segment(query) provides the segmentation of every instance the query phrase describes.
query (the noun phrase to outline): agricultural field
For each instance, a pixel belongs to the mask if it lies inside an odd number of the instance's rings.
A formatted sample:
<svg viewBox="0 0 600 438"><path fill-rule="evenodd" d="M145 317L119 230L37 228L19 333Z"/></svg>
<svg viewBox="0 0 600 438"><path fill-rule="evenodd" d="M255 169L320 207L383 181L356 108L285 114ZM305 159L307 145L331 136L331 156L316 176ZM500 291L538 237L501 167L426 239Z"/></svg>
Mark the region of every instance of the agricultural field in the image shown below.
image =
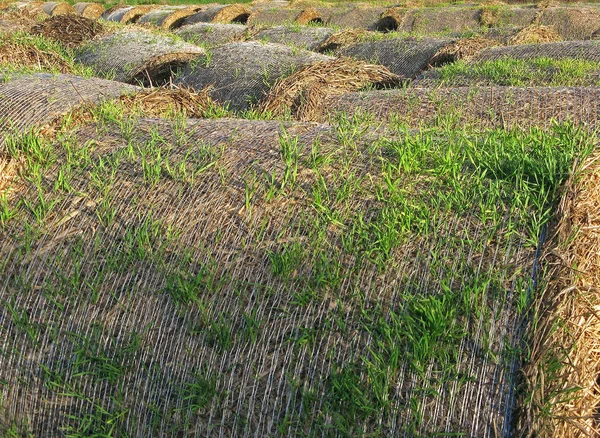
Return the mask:
<svg viewBox="0 0 600 438"><path fill-rule="evenodd" d="M480 3L425 0L371 2L296 0L217 2L187 0L128 3L0 2L0 437L596 437L600 435L600 153L600 4L545 0L538 4L496 0Z"/></svg>

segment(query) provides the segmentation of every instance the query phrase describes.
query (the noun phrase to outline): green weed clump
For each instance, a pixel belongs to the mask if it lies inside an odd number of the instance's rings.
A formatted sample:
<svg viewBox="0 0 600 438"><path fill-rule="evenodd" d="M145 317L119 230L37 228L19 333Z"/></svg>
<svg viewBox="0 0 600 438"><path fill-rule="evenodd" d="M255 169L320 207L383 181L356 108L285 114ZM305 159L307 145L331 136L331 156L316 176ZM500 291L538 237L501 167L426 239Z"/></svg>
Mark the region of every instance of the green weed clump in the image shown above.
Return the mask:
<svg viewBox="0 0 600 438"><path fill-rule="evenodd" d="M486 84L504 86L555 86L559 87L576 86L595 86L600 85L600 62L580 59L569 59L555 60L548 58L541 58L530 60L522 60L506 58L499 60L471 63L460 60L456 62L447 64L435 70L435 75L440 84L447 86L465 84L475 85L480 84Z"/></svg>

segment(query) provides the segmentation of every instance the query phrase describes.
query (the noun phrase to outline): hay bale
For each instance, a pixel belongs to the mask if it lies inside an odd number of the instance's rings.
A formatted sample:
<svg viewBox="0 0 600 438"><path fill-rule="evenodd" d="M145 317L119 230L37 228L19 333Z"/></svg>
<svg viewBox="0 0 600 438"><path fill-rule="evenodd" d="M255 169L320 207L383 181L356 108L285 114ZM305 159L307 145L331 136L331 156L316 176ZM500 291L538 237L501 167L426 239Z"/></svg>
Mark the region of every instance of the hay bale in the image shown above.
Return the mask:
<svg viewBox="0 0 600 438"><path fill-rule="evenodd" d="M41 8L46 14L50 16L69 15L77 15L76 10L70 4L61 2L45 2Z"/></svg>
<svg viewBox="0 0 600 438"><path fill-rule="evenodd" d="M336 51L336 55L350 57L368 62L385 66L394 73L407 78L413 78L428 67L434 54L454 41L447 39L425 38L420 39L408 38L406 39L394 38L375 41L366 41L342 48Z"/></svg>
<svg viewBox="0 0 600 438"><path fill-rule="evenodd" d="M91 3L81 2L75 4L73 6L76 11L79 15L93 20L97 20L102 16L105 11L105 7L98 3Z"/></svg>
<svg viewBox="0 0 600 438"><path fill-rule="evenodd" d="M200 90L212 85L211 97L234 110L244 110L250 108L252 103L260 101L266 94L275 81L290 74L299 67L321 61L331 60L333 58L300 49L293 49L287 46L277 44L248 41L227 44L214 51L208 64L198 63L187 66L174 81L174 84L188 87L196 90Z"/></svg>
<svg viewBox="0 0 600 438"><path fill-rule="evenodd" d="M471 124L478 127L505 128L550 127L555 121L564 122L570 121L595 129L599 127L600 105L600 87L476 87L459 87L455 88L413 88L355 93L351 93L327 98L321 107L320 116L317 111L313 120L324 121L342 112L348 115L368 113L374 120L403 122L410 126L435 125L439 118L448 117L460 124Z"/></svg>
<svg viewBox="0 0 600 438"><path fill-rule="evenodd" d="M137 22L138 24L145 25L150 25L168 30L181 27L187 18L193 15L198 11L199 7L191 7L183 6L181 7L167 7L153 10L142 16Z"/></svg>
<svg viewBox="0 0 600 438"><path fill-rule="evenodd" d="M252 39L275 43L288 45L314 51L324 43L335 31L331 29L322 27L316 27L300 26L296 27L284 26L276 26L274 27L261 30L253 34Z"/></svg>
<svg viewBox="0 0 600 438"><path fill-rule="evenodd" d="M40 35L60 43L67 47L75 47L86 41L93 39L96 36L104 32L104 27L99 23L95 21L81 16L69 15L63 15L61 16L55 16L48 19L31 27L30 33L34 35Z"/></svg>
<svg viewBox="0 0 600 438"><path fill-rule="evenodd" d="M175 33L186 41L196 44L201 44L209 46L216 46L238 41L245 40L248 34L248 29L246 25L236 24L198 23L197 24L187 25L180 28Z"/></svg>
<svg viewBox="0 0 600 438"><path fill-rule="evenodd" d="M337 26L343 28L361 28L371 30L378 30L382 17L388 9L383 7L359 6L348 10L338 9L330 11L327 15L328 17L326 21L327 25L332 26Z"/></svg>
<svg viewBox="0 0 600 438"><path fill-rule="evenodd" d="M567 41L560 42L537 44L531 44L501 47L493 47L482 50L472 58L472 62L487 61L505 58L520 59L548 58L555 59L580 59L592 61L600 61L600 41Z"/></svg>
<svg viewBox="0 0 600 438"><path fill-rule="evenodd" d="M97 103L137 90L137 88L126 84L95 78L83 78L67 74L53 74L40 73L23 76L0 83L0 130L3 134L0 139L0 146L4 140L4 136L10 133L27 131L32 128L41 129L52 123L70 111L84 104Z"/></svg>
<svg viewBox="0 0 600 438"><path fill-rule="evenodd" d="M109 9L104 13L102 18L107 21L115 22L124 24L135 23L144 15L152 10L157 8L157 5L144 5L142 6L135 6L117 7L113 9Z"/></svg>
<svg viewBox="0 0 600 438"><path fill-rule="evenodd" d="M449 8L440 8L412 10L410 13L414 21L412 26L411 33L418 35L431 35L452 32L463 32L473 30L477 30L481 27L480 20L480 10L469 8L447 7Z"/></svg>
<svg viewBox="0 0 600 438"><path fill-rule="evenodd" d="M594 32L600 29L600 11L596 8L551 7L542 11L539 18L538 23L542 25L553 26L563 40L582 40L591 39Z"/></svg>
<svg viewBox="0 0 600 438"><path fill-rule="evenodd" d="M531 44L555 42L562 40L561 36L557 33L553 27L534 24L532 24L518 31L508 40L508 44L512 45Z"/></svg>
<svg viewBox="0 0 600 438"><path fill-rule="evenodd" d="M387 68L377 65L373 65L347 58L339 58L335 60L319 62L303 67L291 75L277 82L261 103L260 109L276 116L282 116L290 112L297 120L311 120L313 111L321 106L324 99L328 96L340 94L351 91L357 91L369 86L380 88L399 85L401 81L400 77L390 72Z"/></svg>
<svg viewBox="0 0 600 438"><path fill-rule="evenodd" d="M197 12L197 13L186 18L184 22L184 25L194 24L204 22L208 23L239 24L247 24L249 18L251 14L251 9L244 5L240 4L235 4L231 5L218 5L210 6Z"/></svg>
<svg viewBox="0 0 600 438"><path fill-rule="evenodd" d="M498 41L492 39L480 37L472 37L458 40L443 47L432 57L429 63L431 66L436 67L462 59L467 60L473 57L481 50L485 48L498 46L499 45Z"/></svg>
<svg viewBox="0 0 600 438"><path fill-rule="evenodd" d="M92 68L100 75L105 76L114 75L114 80L130 83L161 85L169 82L174 74L191 61L203 56L206 52L200 47L186 43L165 35L158 35L150 32L122 30L96 39L78 49L75 57L76 61Z"/></svg>

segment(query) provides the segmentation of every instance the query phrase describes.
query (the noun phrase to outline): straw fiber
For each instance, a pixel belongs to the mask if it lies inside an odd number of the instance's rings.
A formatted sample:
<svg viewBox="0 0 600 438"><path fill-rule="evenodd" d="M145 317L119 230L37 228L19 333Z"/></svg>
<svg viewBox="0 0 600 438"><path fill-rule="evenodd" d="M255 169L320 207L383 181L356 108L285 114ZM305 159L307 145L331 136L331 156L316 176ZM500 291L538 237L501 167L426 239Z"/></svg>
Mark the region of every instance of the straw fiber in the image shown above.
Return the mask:
<svg viewBox="0 0 600 438"><path fill-rule="evenodd" d="M372 196L373 185L380 182L385 150L373 158L372 142L359 139L351 149L340 144L334 130L324 125L235 120L164 121L140 119L117 124L88 124L71 135L89 151L89 159L73 169L70 192L49 194L53 209L43 222L43 231L30 235L26 249L18 243L28 235L20 220L9 223L0 242L0 300L3 316L0 367L3 424L12 424L20 434L57 437L65 430L79 434L98 431L119 436L261 436L342 435L420 436L437 434L491 437L510 431L507 418L512 387L510 367L516 329L516 283L528 283L535 255L515 230L491 229L473 213L430 218L432 230L428 237L405 241L391 251L389 262L380 269L369 257L370 244L354 256L347 247L352 221L375 222L391 200ZM403 328L393 315L420 318L424 311L406 304L407 296L420 296L423 305L434 303L444 287L459 292L465 283L473 287L483 274L494 273L498 283L484 288L476 309L455 324L465 328L449 375L431 359L420 373L408 362L402 342L378 327ZM389 413L365 411L343 396L348 393L361 397L374 380L388 384L385 403ZM358 196L341 203L334 195L318 204L311 194L320 187L333 191L343 177L342 162L361 189ZM148 179L147 164L156 151L171 164L183 163L192 177ZM281 150L292 140L298 164L295 185L283 186L287 168ZM405 175L409 203L440 195L434 185L411 186L411 175ZM399 361L384 376L358 373L381 353L383 361ZM57 143L57 163L43 173L43 184L54 185L68 150ZM33 183L20 193L21 206L34 201L39 193ZM317 173L308 163L320 157L328 157ZM387 356L390 335L401 357ZM298 264L284 262L294 250L303 256ZM269 181L275 181L276 198L269 198ZM343 211L343 218L329 218L326 211ZM514 213L496 205L507 218ZM443 256L443 260L432 259L432 250ZM479 337L490 337L485 347Z"/></svg>
<svg viewBox="0 0 600 438"><path fill-rule="evenodd" d="M334 30L323 27L299 26L295 27L287 26L275 26L275 27L264 29L259 31L254 34L252 39L268 42L288 45L314 51L334 33Z"/></svg>
<svg viewBox="0 0 600 438"><path fill-rule="evenodd" d="M379 64L384 66L394 73L409 78L414 77L427 68L435 54L453 41L446 39L425 38L419 39L408 38L408 39L393 38L375 41L363 41L347 47L343 47L335 52L337 56L344 56L366 61L375 64Z"/></svg>
<svg viewBox="0 0 600 438"><path fill-rule="evenodd" d="M96 39L78 49L76 55L76 61L92 68L100 75L122 82L161 85L169 82L173 75L180 69L193 60L205 54L204 49L194 45L180 41L172 37L147 32L122 30Z"/></svg>
<svg viewBox="0 0 600 438"><path fill-rule="evenodd" d="M378 120L387 121L395 120L414 126L435 124L444 119L453 120L457 123L466 123L484 127L508 127L549 126L555 121L570 121L583 124L593 129L597 128L600 114L600 88L592 87L567 87L563 88L545 87L487 87L477 88L460 87L456 88L410 88L399 90L352 93L328 98L322 105L321 116L313 119L325 120L331 115L341 112L349 115L367 113Z"/></svg>
<svg viewBox="0 0 600 438"><path fill-rule="evenodd" d="M597 149L585 160L574 165L572 176L565 186L558 214L558 224L553 240L545 250L545 261L551 268L544 292L534 307L538 323L528 339L532 354L523 371L527 384L526 392L533 395L522 416L520 427L529 429L539 436L558 436L568 438L587 436L597 436L600 432L597 416L600 392L598 377L600 373L600 320L598 316L599 300L598 296L600 256L600 156Z"/></svg>
<svg viewBox="0 0 600 438"><path fill-rule="evenodd" d="M562 42L558 42L538 44L530 44L500 47L495 47L484 49L479 52L472 59L473 62L494 60L506 58L517 59L532 59L541 57L555 59L579 59L591 61L600 61L600 41L566 41Z"/></svg>
<svg viewBox="0 0 600 438"><path fill-rule="evenodd" d="M98 35L104 32L104 28L101 24L94 20L80 16L72 15L63 15L59 16L53 16L46 20L31 27L30 33L36 35L40 35L60 43L67 47L74 47L78 46L84 42L92 39Z"/></svg>
<svg viewBox="0 0 600 438"><path fill-rule="evenodd" d="M212 85L211 97L234 110L243 110L262 99L276 80L291 74L294 70L304 65L334 59L327 56L299 49L294 49L284 45L249 41L226 44L214 51L208 63L197 63L188 65L175 80L174 84L200 90Z"/></svg>
<svg viewBox="0 0 600 438"><path fill-rule="evenodd" d="M137 88L126 84L94 78L83 78L67 74L60 74L56 75L41 73L16 78L0 84L0 131L4 134L15 131L23 131L33 128L41 129L66 113L82 104L98 103L103 100L117 97L123 94L135 91Z"/></svg>
<svg viewBox="0 0 600 438"><path fill-rule="evenodd" d="M83 17L95 20L100 18L105 11L105 7L98 3L90 3L80 2L82 3L77 3L73 6L77 13Z"/></svg>
<svg viewBox="0 0 600 438"><path fill-rule="evenodd" d="M247 39L248 30L247 26L240 24L196 23L198 24L187 25L180 28L175 33L183 39L191 43L205 45L211 47L225 44L237 41L241 41Z"/></svg>

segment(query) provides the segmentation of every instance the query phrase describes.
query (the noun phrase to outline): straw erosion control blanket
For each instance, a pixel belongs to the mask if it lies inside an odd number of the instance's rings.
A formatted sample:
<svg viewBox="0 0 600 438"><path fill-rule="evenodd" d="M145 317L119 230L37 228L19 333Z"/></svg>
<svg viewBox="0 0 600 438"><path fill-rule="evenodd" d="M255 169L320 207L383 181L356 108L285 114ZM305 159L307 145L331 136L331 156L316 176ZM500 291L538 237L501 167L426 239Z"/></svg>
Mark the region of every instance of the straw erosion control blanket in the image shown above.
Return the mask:
<svg viewBox="0 0 600 438"><path fill-rule="evenodd" d="M314 51L334 33L333 29L321 27L299 26L291 26L278 26L257 31L251 39L268 42L288 45Z"/></svg>
<svg viewBox="0 0 600 438"><path fill-rule="evenodd" d="M56 120L71 110L83 104L98 103L106 99L116 98L121 95L133 92L139 88L130 85L96 78L83 78L67 74L50 74L40 73L13 78L0 84L0 145L4 144L5 136L10 133L25 131L31 128L40 129Z"/></svg>
<svg viewBox="0 0 600 438"><path fill-rule="evenodd" d="M480 126L501 128L528 127L534 126L549 127L556 121L565 122L569 121L586 126L590 129L597 128L600 111L600 87L475 87L458 87L456 88L410 88L399 90L387 90L350 93L330 97L322 102L321 111L315 110L313 120L325 120L339 113L343 113L349 116L355 115L388 122L393 121L415 127L444 123L467 123L476 127Z"/></svg>
<svg viewBox="0 0 600 438"><path fill-rule="evenodd" d="M126 29L106 36L99 37L78 49L75 58L77 62L92 67L97 74L122 82L159 85L170 82L172 75L191 61L205 55L205 50L195 45L183 42L173 37L138 30L132 31Z"/></svg>
<svg viewBox="0 0 600 438"><path fill-rule="evenodd" d="M363 435L390 436L439 434L490 437L511 434L516 352L521 342L522 301L530 291L539 241L538 206L551 199L558 181L552 174L538 173L539 161L551 156L559 163L558 176L568 170L574 145L588 141L582 132L574 139L568 128L530 134L493 131L472 135L396 134L385 137L321 125L239 120L124 119L94 121L61 133L61 140L49 145L40 140L41 159L26 147L34 138L14 139L10 150L25 162L23 188L7 199L14 216L3 223L0 244L0 307L3 316L0 367L2 423L25 435L51 436L99 433L138 437L189 434L234 436ZM523 185L511 170L527 173L529 183ZM41 197L50 208L36 208Z"/></svg>
<svg viewBox="0 0 600 438"><path fill-rule="evenodd" d="M246 110L254 103L262 99L277 79L288 75L301 66L321 61L331 60L334 58L300 49L294 49L284 45L249 41L232 43L215 48L206 62L199 62L188 65L174 81L175 85L181 85L199 90L212 86L210 93L215 100L227 105L234 110Z"/></svg>
<svg viewBox="0 0 600 438"><path fill-rule="evenodd" d="M591 8L569 7L551 7L543 10L538 20L539 24L553 26L563 39L568 40L583 40L593 38L594 34L600 32L600 11L597 7Z"/></svg>
<svg viewBox="0 0 600 438"><path fill-rule="evenodd" d="M559 60L562 59L578 59L592 61L600 61L600 41L562 41L560 42L555 42L536 44L529 44L501 47L493 47L482 50L470 59L473 62L477 62L501 59L522 59L547 58Z"/></svg>
<svg viewBox="0 0 600 438"><path fill-rule="evenodd" d="M375 64L379 64L384 66L394 73L409 78L414 77L420 73L428 67L432 58L444 47L454 41L449 39L427 38L418 39L410 38L390 38L376 41L364 41L341 48L335 51L336 56L344 56L366 61Z"/></svg>
<svg viewBox="0 0 600 438"><path fill-rule="evenodd" d="M186 25L177 30L175 33L186 41L196 44L201 44L207 46L216 46L238 41L245 40L248 34L248 29L246 25L238 24L201 23L200 23Z"/></svg>

